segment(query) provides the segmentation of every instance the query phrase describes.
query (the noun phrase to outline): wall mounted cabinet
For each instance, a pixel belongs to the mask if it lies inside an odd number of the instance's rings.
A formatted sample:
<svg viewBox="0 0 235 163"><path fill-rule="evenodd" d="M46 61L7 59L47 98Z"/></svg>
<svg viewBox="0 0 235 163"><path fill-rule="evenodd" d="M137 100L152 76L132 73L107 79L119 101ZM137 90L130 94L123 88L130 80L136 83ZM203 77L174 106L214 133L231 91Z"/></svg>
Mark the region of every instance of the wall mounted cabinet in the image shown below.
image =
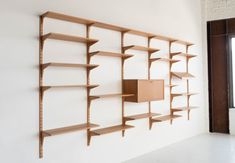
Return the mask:
<svg viewBox="0 0 235 163"><path fill-rule="evenodd" d="M160 100L164 100L164 80L140 80L137 79L133 80L123 80L123 88L124 94L134 94L134 96L132 96L125 98L125 101L132 102L137 102L137 103L141 102L156 101Z"/></svg>

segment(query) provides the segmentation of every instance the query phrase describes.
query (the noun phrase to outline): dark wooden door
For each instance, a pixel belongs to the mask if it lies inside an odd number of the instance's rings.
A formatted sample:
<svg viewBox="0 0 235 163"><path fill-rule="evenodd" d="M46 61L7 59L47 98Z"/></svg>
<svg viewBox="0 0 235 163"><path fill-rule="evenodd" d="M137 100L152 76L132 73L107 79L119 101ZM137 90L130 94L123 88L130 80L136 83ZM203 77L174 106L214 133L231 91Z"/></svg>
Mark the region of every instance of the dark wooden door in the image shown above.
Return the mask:
<svg viewBox="0 0 235 163"><path fill-rule="evenodd" d="M228 49L228 43L227 24L227 20L220 20L218 21L208 22L208 55L209 89L209 96L210 126L210 132L229 133L229 107L228 103L229 95L228 89L229 91L229 71L228 60L229 56Z"/></svg>

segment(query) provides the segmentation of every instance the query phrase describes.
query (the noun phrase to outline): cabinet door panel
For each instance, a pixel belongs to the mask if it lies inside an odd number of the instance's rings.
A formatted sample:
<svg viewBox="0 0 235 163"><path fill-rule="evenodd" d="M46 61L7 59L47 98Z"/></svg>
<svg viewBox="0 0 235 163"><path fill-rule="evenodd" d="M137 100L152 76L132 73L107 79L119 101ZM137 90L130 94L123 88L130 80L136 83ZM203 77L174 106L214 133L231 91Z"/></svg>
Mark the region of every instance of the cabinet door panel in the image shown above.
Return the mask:
<svg viewBox="0 0 235 163"><path fill-rule="evenodd" d="M160 100L164 100L164 80L140 80L138 84L138 102L151 101Z"/></svg>

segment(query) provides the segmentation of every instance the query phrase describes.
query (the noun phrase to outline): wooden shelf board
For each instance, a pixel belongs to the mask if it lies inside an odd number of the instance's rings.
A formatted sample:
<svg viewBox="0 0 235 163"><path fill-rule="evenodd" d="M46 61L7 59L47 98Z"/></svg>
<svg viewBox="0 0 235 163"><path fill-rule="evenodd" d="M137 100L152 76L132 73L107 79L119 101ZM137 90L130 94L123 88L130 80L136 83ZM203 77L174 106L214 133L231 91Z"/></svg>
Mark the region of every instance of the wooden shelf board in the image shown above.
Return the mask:
<svg viewBox="0 0 235 163"><path fill-rule="evenodd" d="M46 34L42 36L42 40L51 39L66 41L77 42L90 44L91 45L99 41L95 39L93 39L85 38L77 36L65 35L66 34L53 33L50 33Z"/></svg>
<svg viewBox="0 0 235 163"><path fill-rule="evenodd" d="M170 53L170 54L172 57L177 55L178 56L182 56L187 58L190 59L194 57L196 57L196 55L185 53L180 52L176 52L174 53Z"/></svg>
<svg viewBox="0 0 235 163"><path fill-rule="evenodd" d="M52 85L50 86L41 86L42 89L45 90L52 88L72 88L76 87L87 88L94 88L100 86L98 85L53 85L55 86Z"/></svg>
<svg viewBox="0 0 235 163"><path fill-rule="evenodd" d="M172 41L175 43L189 46L195 45L193 43L181 40L174 40L176 41Z"/></svg>
<svg viewBox="0 0 235 163"><path fill-rule="evenodd" d="M103 56L118 57L126 59L132 57L133 55L128 54L116 53L112 52L100 51L97 51L89 53L90 56L98 55Z"/></svg>
<svg viewBox="0 0 235 163"><path fill-rule="evenodd" d="M141 31L129 29L127 32L127 33L140 36L153 38L156 36L154 34Z"/></svg>
<svg viewBox="0 0 235 163"><path fill-rule="evenodd" d="M174 38L169 37L160 35L155 35L153 38L155 39L167 41L172 42L176 41L176 39Z"/></svg>
<svg viewBox="0 0 235 163"><path fill-rule="evenodd" d="M146 51L152 53L159 51L161 50L159 49L150 48L141 46L133 45L129 45L131 46L126 46L122 48L125 50L130 50L128 49L135 50Z"/></svg>
<svg viewBox="0 0 235 163"><path fill-rule="evenodd" d="M155 122L161 122L170 120L181 117L183 116L179 115L163 115L165 116L155 117L157 118L152 118L152 121Z"/></svg>
<svg viewBox="0 0 235 163"><path fill-rule="evenodd" d="M72 16L70 16L54 12L49 11L45 13L42 16L43 18L48 17L46 18L51 18L61 20L70 22L75 23L83 24L88 25L94 23L94 21L85 19Z"/></svg>
<svg viewBox="0 0 235 163"><path fill-rule="evenodd" d="M164 86L169 87L175 87L179 85L172 84L168 85L170 84Z"/></svg>
<svg viewBox="0 0 235 163"><path fill-rule="evenodd" d="M172 95L171 93L172 97L181 96L188 96L197 95L197 93L172 93Z"/></svg>
<svg viewBox="0 0 235 163"><path fill-rule="evenodd" d="M93 26L106 29L120 32L125 32L129 30L129 29L122 27L114 25L113 25L106 23L99 22L95 22L95 23L91 25Z"/></svg>
<svg viewBox="0 0 235 163"><path fill-rule="evenodd" d="M61 67L76 67L87 68L92 69L98 67L98 65L90 64L82 64L68 63L61 63L52 62L48 63L42 64L42 68L44 69L48 67L48 66Z"/></svg>
<svg viewBox="0 0 235 163"><path fill-rule="evenodd" d="M191 106L187 107L182 107L172 108L171 110L174 112L185 111L192 110L197 108L199 108L194 106Z"/></svg>
<svg viewBox="0 0 235 163"><path fill-rule="evenodd" d="M82 124L71 126L59 128L47 130L42 131L42 134L44 137L49 136L53 136L66 133L72 132L76 131L89 129L92 128L97 127L100 125L90 123L90 124L85 123L83 124Z"/></svg>
<svg viewBox="0 0 235 163"><path fill-rule="evenodd" d="M167 58L151 58L150 60L151 62L160 61L168 62L173 63L179 62L180 60L171 59Z"/></svg>
<svg viewBox="0 0 235 163"><path fill-rule="evenodd" d="M125 125L115 125L117 126L113 126L99 129L91 131L90 132L91 135L93 136L98 135L102 135L115 132L121 131L132 128L135 126Z"/></svg>
<svg viewBox="0 0 235 163"><path fill-rule="evenodd" d="M160 40L168 41L176 43L190 46L193 45L192 43L185 41L169 37L160 35L156 35L151 33L135 30L127 28L109 24L96 21L87 19L80 18L78 17L70 16L54 12L49 11L41 15L44 19L46 17L56 19L70 22L75 23L83 24L85 25L89 25L93 26L110 30L118 31L119 32L123 32L140 36L149 37L147 38L152 38Z"/></svg>
<svg viewBox="0 0 235 163"><path fill-rule="evenodd" d="M162 114L154 113L142 113L144 114L140 114L132 115L124 117L125 121L135 120L139 119L148 118L161 115Z"/></svg>
<svg viewBox="0 0 235 163"><path fill-rule="evenodd" d="M195 77L191 74L186 72L171 72L171 76L172 75L176 77L182 79L187 78L191 78Z"/></svg>
<svg viewBox="0 0 235 163"><path fill-rule="evenodd" d="M122 94L116 93L118 94L109 94L99 95L95 95L89 96L90 99L93 100L91 99L103 98L118 97L127 97L134 96L134 94Z"/></svg>

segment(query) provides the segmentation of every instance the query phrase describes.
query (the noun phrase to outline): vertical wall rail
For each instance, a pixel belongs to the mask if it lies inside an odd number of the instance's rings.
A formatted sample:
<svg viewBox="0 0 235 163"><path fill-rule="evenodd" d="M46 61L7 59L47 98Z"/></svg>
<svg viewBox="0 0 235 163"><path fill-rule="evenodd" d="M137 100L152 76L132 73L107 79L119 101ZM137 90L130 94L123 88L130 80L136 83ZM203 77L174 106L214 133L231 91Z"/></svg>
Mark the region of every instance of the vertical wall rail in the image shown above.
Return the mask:
<svg viewBox="0 0 235 163"><path fill-rule="evenodd" d="M187 117L189 121L190 117L190 113L189 102L190 96L188 95L187 97L187 106L188 112L187 110L188 117ZM186 57L186 72L188 73L189 72L188 67L189 61L189 57ZM187 84L187 95L188 93L189 95L189 80L188 79L186 80ZM188 54L189 49L189 45L186 45L186 54Z"/></svg>
<svg viewBox="0 0 235 163"><path fill-rule="evenodd" d="M90 89L91 88L87 87L87 125L91 124L90 123L90 108L91 104L90 95ZM86 64L90 64L90 54L89 56L90 48L90 44L87 43L86 46ZM89 85L90 83L90 69L88 68L86 68L86 84ZM87 144L89 147L91 138L90 132L90 129L87 129ZM86 25L86 38L89 38L90 36L90 29L91 25Z"/></svg>
<svg viewBox="0 0 235 163"><path fill-rule="evenodd" d="M148 75L148 80L152 79L151 78L150 71L151 65L150 61L151 63L150 58L151 60L151 53L152 52L148 51L148 73L147 71ZM148 104L148 113L150 116L151 112L151 101L149 101ZM149 130L151 130L152 126L152 117L149 117ZM152 37L148 37L147 47L150 48L150 42Z"/></svg>
<svg viewBox="0 0 235 163"><path fill-rule="evenodd" d="M124 83L123 79L124 81L124 65L125 59L123 58L121 58L121 81L122 79L121 83L122 93L124 92L124 86L123 81ZM124 97L122 97L122 125L124 126L126 122L124 118L125 114L125 108L124 108L125 106L124 101ZM123 53L124 55L125 51L123 47L125 46L124 45L124 38L125 32L121 32L121 53ZM125 130L122 130L122 137L126 136L125 135Z"/></svg>
<svg viewBox="0 0 235 163"><path fill-rule="evenodd" d="M43 62L43 50L44 42L42 38L43 34L43 24L44 20L42 16L40 16L39 23L39 158L42 158L43 156L43 143L44 139L43 134L43 92L42 88L43 84L43 70L42 66Z"/></svg>
<svg viewBox="0 0 235 163"><path fill-rule="evenodd" d="M171 75L172 62L169 62L169 92L170 106L170 115L172 116L173 115L172 106L173 99L172 96L172 87L173 89L172 82L172 73ZM169 53L169 59L173 59L172 58L171 52L172 54L171 49L173 41L169 41L169 51L168 49ZM173 120L172 118L170 121L170 124L172 124Z"/></svg>

